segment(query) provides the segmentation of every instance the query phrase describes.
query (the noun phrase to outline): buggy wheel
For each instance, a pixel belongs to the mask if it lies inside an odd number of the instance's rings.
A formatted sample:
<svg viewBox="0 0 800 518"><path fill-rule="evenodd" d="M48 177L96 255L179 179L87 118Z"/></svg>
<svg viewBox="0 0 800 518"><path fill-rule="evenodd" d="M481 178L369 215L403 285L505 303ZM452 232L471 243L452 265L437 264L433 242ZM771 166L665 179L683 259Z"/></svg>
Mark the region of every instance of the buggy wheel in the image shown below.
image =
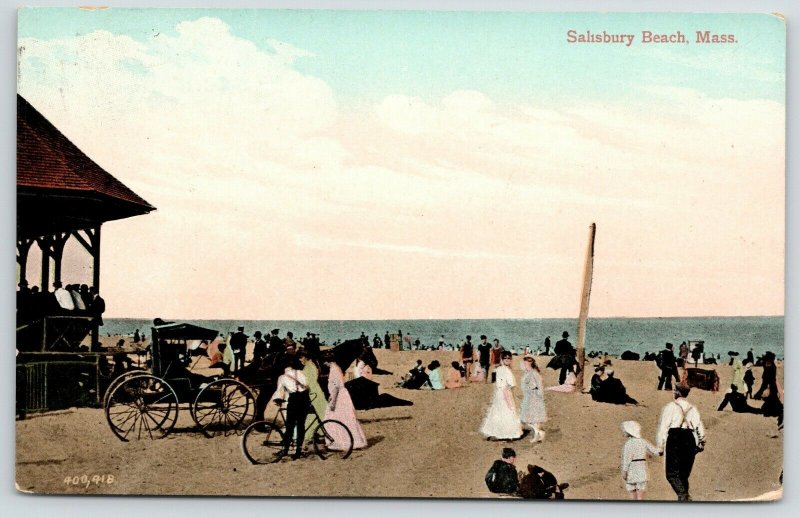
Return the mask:
<svg viewBox="0 0 800 518"><path fill-rule="evenodd" d="M325 420L318 425L314 432L313 439L313 443L316 454L323 459L334 457L345 459L349 457L353 448L353 437L351 432L348 427L339 421L335 420Z"/></svg>
<svg viewBox="0 0 800 518"><path fill-rule="evenodd" d="M113 433L122 441L162 438L170 433L177 420L178 412L178 399L174 390L163 380L153 375L137 373L126 377L119 382L108 395L105 407L106 418Z"/></svg>
<svg viewBox="0 0 800 518"><path fill-rule="evenodd" d="M132 376L140 374L146 374L147 372L141 369L135 369L123 373L113 379L106 389L103 398L103 408L107 407L110 396L114 389L126 379Z"/></svg>
<svg viewBox="0 0 800 518"><path fill-rule="evenodd" d="M246 458L253 464L265 464L277 462L284 456L284 435L282 430L264 421L258 421L251 424L243 433L241 443L242 451Z"/></svg>
<svg viewBox="0 0 800 518"><path fill-rule="evenodd" d="M252 422L255 412L255 398L249 388L242 383L232 379L219 379L208 384L199 391L192 407L192 416L198 428L209 438L220 434L239 433Z"/></svg>

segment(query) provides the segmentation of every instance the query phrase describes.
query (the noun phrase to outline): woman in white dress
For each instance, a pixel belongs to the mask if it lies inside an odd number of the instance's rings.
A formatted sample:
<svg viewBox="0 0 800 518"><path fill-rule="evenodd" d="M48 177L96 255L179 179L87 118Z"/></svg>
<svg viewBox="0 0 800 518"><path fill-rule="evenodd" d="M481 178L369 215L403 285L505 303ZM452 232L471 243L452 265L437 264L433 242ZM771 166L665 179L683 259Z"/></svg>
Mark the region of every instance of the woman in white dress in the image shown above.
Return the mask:
<svg viewBox="0 0 800 518"><path fill-rule="evenodd" d="M487 437L506 440L520 438L522 434L521 422L512 391L516 384L515 379L510 367L512 355L509 351L504 351L501 355L501 365L496 370L496 378L493 398L491 404L480 428L480 432Z"/></svg>
<svg viewBox="0 0 800 518"><path fill-rule="evenodd" d="M546 410L544 400L543 385L539 369L534 359L529 356L524 356L522 364L524 372L521 384L523 395L523 399L521 409L521 423L532 429L534 433L531 442L539 442L544 440L545 433L540 427L541 423L546 422L547 418Z"/></svg>

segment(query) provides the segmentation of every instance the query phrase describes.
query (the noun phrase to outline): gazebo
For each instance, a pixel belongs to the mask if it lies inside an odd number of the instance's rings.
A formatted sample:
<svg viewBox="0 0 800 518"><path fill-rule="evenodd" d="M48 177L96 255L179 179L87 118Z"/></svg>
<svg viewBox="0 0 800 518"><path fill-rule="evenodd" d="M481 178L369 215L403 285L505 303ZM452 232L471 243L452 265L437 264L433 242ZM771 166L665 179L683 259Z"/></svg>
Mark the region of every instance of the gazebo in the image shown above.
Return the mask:
<svg viewBox="0 0 800 518"><path fill-rule="evenodd" d="M87 251L92 261L92 286L100 291L100 249L101 227L103 223L149 213L156 209L89 158L25 99L17 94L17 257L20 285L27 285L29 273L27 267L30 250L35 243L41 251L40 285L42 294L46 294L54 282L61 282L62 255L67 242L73 238ZM92 350L97 350L98 330L96 320L84 312L53 312L45 310L32 315L20 315L18 310L17 333L18 365L51 363L57 361L71 363L88 358L79 348L81 341L92 332ZM29 391L40 383L29 380L25 388ZM43 380L48 378L46 365ZM18 368L18 389L21 381Z"/></svg>

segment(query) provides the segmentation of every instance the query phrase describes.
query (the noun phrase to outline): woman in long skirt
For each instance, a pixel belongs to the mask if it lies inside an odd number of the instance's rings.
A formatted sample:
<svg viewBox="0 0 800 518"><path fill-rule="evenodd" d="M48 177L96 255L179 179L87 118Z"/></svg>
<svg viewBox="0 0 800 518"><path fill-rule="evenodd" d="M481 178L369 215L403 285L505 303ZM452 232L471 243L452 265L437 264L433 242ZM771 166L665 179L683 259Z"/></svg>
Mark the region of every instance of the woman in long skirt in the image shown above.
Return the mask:
<svg viewBox="0 0 800 518"><path fill-rule="evenodd" d="M544 399L543 385L539 369L534 359L529 356L524 356L522 364L524 372L521 384L523 394L523 398L521 410L521 422L531 428L535 432L530 442L539 442L544 440L545 433L540 427L541 423L546 422L547 417Z"/></svg>
<svg viewBox="0 0 800 518"><path fill-rule="evenodd" d="M327 403L323 392L318 380L318 369L313 360L309 358L303 351L298 356L303 366L302 371L306 378L311 404L318 416L323 419L325 414ZM315 419L312 413L306 420L306 426L305 441L308 442L312 440L315 429Z"/></svg>
<svg viewBox="0 0 800 518"><path fill-rule="evenodd" d="M493 399L491 404L480 428L480 432L489 438L503 439L507 440L520 438L522 434L521 422L512 391L516 384L515 379L510 367L512 355L509 351L504 351L501 356L501 366L497 368Z"/></svg>
<svg viewBox="0 0 800 518"><path fill-rule="evenodd" d="M357 419L351 397L344 383L344 377L340 367L335 362L331 355L323 360L324 364L330 369L328 379L328 390L330 396L325 414L324 419L332 419L342 422L350 431L353 437L353 448L356 449L367 447L367 441L363 429ZM337 437L333 434L333 443L328 446L331 450L336 450Z"/></svg>

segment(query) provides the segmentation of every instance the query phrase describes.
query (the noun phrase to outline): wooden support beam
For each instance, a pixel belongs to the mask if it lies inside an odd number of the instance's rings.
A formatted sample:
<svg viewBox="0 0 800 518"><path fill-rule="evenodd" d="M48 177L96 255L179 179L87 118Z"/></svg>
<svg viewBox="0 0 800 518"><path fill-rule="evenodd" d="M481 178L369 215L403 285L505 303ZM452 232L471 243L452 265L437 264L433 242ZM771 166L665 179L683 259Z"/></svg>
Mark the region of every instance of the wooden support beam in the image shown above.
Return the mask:
<svg viewBox="0 0 800 518"><path fill-rule="evenodd" d="M90 242L79 233L81 231L72 231L71 234L85 249L87 252L92 253L92 248ZM88 235L88 231L87 232Z"/></svg>
<svg viewBox="0 0 800 518"><path fill-rule="evenodd" d="M93 285L99 294L100 292L100 249L101 225L98 225L93 232L87 231L91 241L91 252L93 259ZM92 328L91 348L94 352L99 349L99 326L95 321Z"/></svg>
<svg viewBox="0 0 800 518"><path fill-rule="evenodd" d="M20 277L19 282L27 282L27 263L30 249L34 241L33 239L22 239L17 241L17 261L20 266Z"/></svg>
<svg viewBox="0 0 800 518"><path fill-rule="evenodd" d="M593 222L589 228L589 236L586 253L583 277L583 283L578 327L577 348L577 359L580 372L578 374L576 382L576 389L579 393L583 390L585 354L584 348L586 329L586 321L588 317L588 313L593 271L594 245L596 230L596 226Z"/></svg>

